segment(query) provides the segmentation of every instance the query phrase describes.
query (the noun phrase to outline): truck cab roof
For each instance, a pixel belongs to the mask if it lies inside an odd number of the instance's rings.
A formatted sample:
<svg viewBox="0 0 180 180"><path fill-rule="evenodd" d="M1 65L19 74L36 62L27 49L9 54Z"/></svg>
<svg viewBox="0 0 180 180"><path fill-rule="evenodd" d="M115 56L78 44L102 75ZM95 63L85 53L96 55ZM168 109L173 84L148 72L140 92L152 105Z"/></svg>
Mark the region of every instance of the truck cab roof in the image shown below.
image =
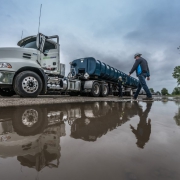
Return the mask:
<svg viewBox="0 0 180 180"><path fill-rule="evenodd" d="M36 35L32 35L34 36L29 36L20 40L17 44L18 46L22 47L24 45L22 44L27 44L25 43L30 42L36 39Z"/></svg>
<svg viewBox="0 0 180 180"><path fill-rule="evenodd" d="M16 44L21 47L30 48L37 49L36 42L36 37L38 36L34 35L33 36L29 36L22 39ZM46 42L50 45L51 44L53 46L52 49L56 49L57 47L57 43L56 42L52 40L46 39Z"/></svg>

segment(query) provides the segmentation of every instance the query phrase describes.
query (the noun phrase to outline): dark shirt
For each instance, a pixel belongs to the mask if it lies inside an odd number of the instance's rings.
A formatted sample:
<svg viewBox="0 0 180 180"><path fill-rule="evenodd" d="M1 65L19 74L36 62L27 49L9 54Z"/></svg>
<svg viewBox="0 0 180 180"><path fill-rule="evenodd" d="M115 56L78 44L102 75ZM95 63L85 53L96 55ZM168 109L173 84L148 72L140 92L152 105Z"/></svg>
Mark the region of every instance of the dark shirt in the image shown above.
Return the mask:
<svg viewBox="0 0 180 180"><path fill-rule="evenodd" d="M147 77L151 76L150 75L150 73L147 61L143 58L141 57L138 59L136 59L134 64L130 72L128 73L131 74L136 70L136 74L137 76L143 73L146 73Z"/></svg>

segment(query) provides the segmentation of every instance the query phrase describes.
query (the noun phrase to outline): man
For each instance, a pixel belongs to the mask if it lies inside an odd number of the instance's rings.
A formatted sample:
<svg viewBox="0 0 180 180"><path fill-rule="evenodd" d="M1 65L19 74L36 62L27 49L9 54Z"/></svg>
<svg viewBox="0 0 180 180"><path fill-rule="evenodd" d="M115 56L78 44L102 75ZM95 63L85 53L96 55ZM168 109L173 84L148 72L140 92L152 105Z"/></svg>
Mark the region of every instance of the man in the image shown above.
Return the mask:
<svg viewBox="0 0 180 180"><path fill-rule="evenodd" d="M122 87L123 83L122 78L123 77L119 76L118 83L119 92L119 96L121 99L123 95L122 92Z"/></svg>
<svg viewBox="0 0 180 180"><path fill-rule="evenodd" d="M141 89L142 87L145 90L147 97L142 99L145 100L153 100L151 92L150 92L145 80L147 76L147 80L150 80L150 74L148 65L147 61L143 58L140 56L143 54L137 53L134 55L134 59L136 59L134 64L130 72L129 73L129 77L136 69L136 74L139 80L138 88L137 89L135 94L134 95L134 99L136 100L138 96Z"/></svg>

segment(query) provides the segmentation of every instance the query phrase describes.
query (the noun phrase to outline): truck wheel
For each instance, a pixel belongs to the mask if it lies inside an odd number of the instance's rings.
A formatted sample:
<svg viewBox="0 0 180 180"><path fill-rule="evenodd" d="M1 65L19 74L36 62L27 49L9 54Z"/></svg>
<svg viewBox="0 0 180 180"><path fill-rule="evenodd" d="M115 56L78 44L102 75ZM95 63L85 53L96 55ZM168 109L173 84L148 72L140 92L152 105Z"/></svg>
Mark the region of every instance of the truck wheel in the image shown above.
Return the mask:
<svg viewBox="0 0 180 180"><path fill-rule="evenodd" d="M37 97L40 93L42 90L42 81L38 74L34 73L36 72L28 71L24 71L22 72L16 76L14 83L14 89L16 93L22 97Z"/></svg>
<svg viewBox="0 0 180 180"><path fill-rule="evenodd" d="M98 82L94 82L92 86L91 92L91 96L95 97L99 97L100 93L100 84Z"/></svg>
<svg viewBox="0 0 180 180"><path fill-rule="evenodd" d="M109 90L108 86L103 84L101 87L101 91L100 95L101 97L105 97L108 96L109 92Z"/></svg>
<svg viewBox="0 0 180 180"><path fill-rule="evenodd" d="M14 90L6 88L0 88L0 95L2 96L6 96L10 97L16 94Z"/></svg>
<svg viewBox="0 0 180 180"><path fill-rule="evenodd" d="M48 123L47 122L47 118L45 118L43 117L43 113L41 109L37 107L38 108L34 107L33 108L29 107L30 108L26 107L28 108L17 108L14 112L14 117L15 117L12 122L13 123L13 127L15 131L18 135L25 136L35 135L38 134L42 133L45 128L46 128ZM47 115L46 113L45 115Z"/></svg>

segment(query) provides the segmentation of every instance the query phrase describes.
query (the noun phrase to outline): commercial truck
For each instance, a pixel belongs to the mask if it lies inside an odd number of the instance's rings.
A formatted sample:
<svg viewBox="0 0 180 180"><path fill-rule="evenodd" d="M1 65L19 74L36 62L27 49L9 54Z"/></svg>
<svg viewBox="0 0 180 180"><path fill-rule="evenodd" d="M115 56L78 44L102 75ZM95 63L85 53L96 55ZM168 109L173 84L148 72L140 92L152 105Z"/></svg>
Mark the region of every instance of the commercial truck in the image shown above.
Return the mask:
<svg viewBox="0 0 180 180"><path fill-rule="evenodd" d="M60 93L60 94L67 93L72 96L83 95L90 95L95 97L102 96L102 97L106 96L110 93L114 95L118 95L118 90L117 83L119 76L122 76L124 82L124 86L123 91L128 95L132 95L138 84L138 80L132 77L130 77L126 74L92 57L81 58L74 60L70 63L70 72L66 78L65 75L65 65L60 63L60 50L59 37L58 35L50 36L46 36L39 32L37 36L30 36L20 40L17 44L20 47L6 47L0 48L0 96L12 96L16 94L22 97L36 97L41 94L47 94L53 91Z"/></svg>

